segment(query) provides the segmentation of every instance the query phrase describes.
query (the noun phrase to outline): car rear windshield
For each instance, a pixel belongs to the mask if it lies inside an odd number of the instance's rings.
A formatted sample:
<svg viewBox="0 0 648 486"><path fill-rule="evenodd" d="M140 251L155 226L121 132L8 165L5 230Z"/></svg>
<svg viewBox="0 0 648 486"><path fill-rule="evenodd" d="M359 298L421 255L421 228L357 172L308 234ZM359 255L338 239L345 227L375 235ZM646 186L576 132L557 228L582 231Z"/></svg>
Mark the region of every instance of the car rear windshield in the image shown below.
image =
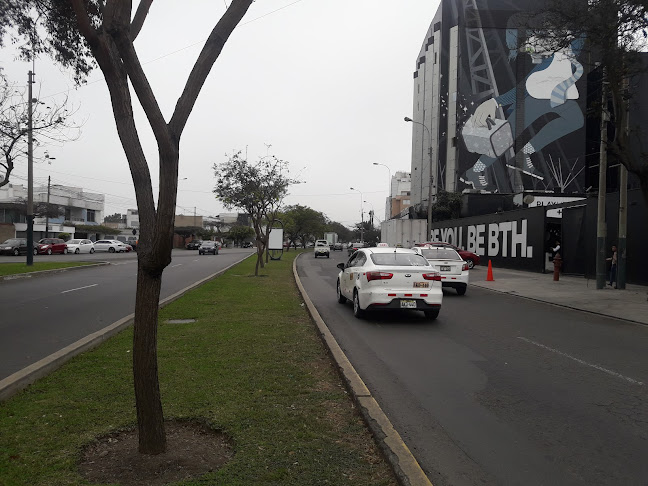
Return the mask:
<svg viewBox="0 0 648 486"><path fill-rule="evenodd" d="M316 246L328 246L328 243L325 241L317 241L316 244Z"/></svg>
<svg viewBox="0 0 648 486"><path fill-rule="evenodd" d="M427 266L429 265L426 259L417 254L399 253L395 252L393 253L375 253L371 254L371 259L375 265L402 266Z"/></svg>
<svg viewBox="0 0 648 486"><path fill-rule="evenodd" d="M431 248L427 249L421 249L422 254L426 259L439 260L462 260L458 253L454 250L450 248Z"/></svg>

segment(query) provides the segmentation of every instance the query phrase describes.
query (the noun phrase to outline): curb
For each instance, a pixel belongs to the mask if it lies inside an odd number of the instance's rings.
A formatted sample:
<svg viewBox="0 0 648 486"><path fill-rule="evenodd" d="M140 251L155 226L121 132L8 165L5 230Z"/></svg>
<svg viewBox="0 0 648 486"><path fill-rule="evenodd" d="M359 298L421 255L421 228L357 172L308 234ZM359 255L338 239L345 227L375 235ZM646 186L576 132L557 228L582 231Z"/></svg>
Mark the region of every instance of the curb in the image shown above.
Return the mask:
<svg viewBox="0 0 648 486"><path fill-rule="evenodd" d="M67 267L49 270L44 270L38 271L19 274L9 275L0 277L0 281L10 281L14 280L40 277L55 273L58 273L73 270L92 268L92 267L99 266L110 265L110 262L99 262L86 265L80 265L71 267Z"/></svg>
<svg viewBox="0 0 648 486"><path fill-rule="evenodd" d="M307 308L318 328L321 337L334 360L342 377L351 393L366 423L384 454L391 465L400 484L404 486L432 486L432 484L377 402L340 347L308 296L297 273L296 264L301 255L293 260L293 272L296 283Z"/></svg>
<svg viewBox="0 0 648 486"><path fill-rule="evenodd" d="M134 314L130 314L106 327L87 336L1 380L0 381L0 402L7 399L36 381L57 369L72 358L84 352L94 348L132 324L134 319ZM159 301L160 308L176 300L189 291L200 285L221 275L234 266L257 253L252 253L211 275L206 277L183 289ZM67 269L58 269L55 271L64 271ZM88 268L84 266L75 268Z"/></svg>

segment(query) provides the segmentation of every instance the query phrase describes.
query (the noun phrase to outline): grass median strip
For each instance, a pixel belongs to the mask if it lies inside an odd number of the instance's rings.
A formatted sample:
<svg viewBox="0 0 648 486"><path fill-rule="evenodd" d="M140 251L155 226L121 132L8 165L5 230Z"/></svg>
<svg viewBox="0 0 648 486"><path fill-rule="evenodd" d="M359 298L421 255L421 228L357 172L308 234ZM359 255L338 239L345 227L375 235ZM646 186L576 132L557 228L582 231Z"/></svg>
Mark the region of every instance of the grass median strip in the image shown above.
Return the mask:
<svg viewBox="0 0 648 486"><path fill-rule="evenodd" d="M96 264L93 262L34 262L33 265L29 266L25 263L0 263L0 276L7 276L27 273L50 270L54 270Z"/></svg>
<svg viewBox="0 0 648 486"><path fill-rule="evenodd" d="M227 434L233 446L233 457L219 469L182 485L317 485L396 485L395 480L343 386L306 311L294 283L291 268L296 252L288 252L278 261L271 261L258 277L254 277L254 258L248 259L161 310L159 320L159 364L163 405L166 419L199 420ZM128 329L94 350L76 358L0 406L0 485L55 485L85 484L77 469L83 447L100 436L135 425L131 364L132 331ZM196 322L165 323L171 321L192 319Z"/></svg>

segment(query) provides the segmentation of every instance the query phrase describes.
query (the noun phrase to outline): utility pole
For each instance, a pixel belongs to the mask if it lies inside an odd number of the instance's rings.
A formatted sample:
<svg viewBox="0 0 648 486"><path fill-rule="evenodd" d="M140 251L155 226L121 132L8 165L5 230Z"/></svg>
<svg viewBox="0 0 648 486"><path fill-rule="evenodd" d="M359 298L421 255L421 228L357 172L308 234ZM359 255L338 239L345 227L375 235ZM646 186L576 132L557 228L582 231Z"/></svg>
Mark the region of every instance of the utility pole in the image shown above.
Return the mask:
<svg viewBox="0 0 648 486"><path fill-rule="evenodd" d="M33 201L33 128L32 113L33 109L32 88L34 73L30 70L28 73L28 189L27 212L27 251L26 266L33 266L33 224L34 220Z"/></svg>
<svg viewBox="0 0 648 486"><path fill-rule="evenodd" d="M600 150L599 167L598 204L597 227L596 278L596 288L601 289L605 288L606 280L606 239L607 235L606 218L606 183L607 161L607 124L609 117L607 107L607 82L605 69L602 67L603 71L601 85L602 94L601 99Z"/></svg>
<svg viewBox="0 0 648 486"><path fill-rule="evenodd" d="M51 178L52 177L48 176L47 196L46 217L46 235L45 233L46 238L49 237L49 221L50 199L50 190Z"/></svg>
<svg viewBox="0 0 648 486"><path fill-rule="evenodd" d="M628 172L626 167L622 164L619 165L619 201L617 259L617 273L616 284L618 289L626 289L626 271L627 221L627 184ZM626 132L626 137L629 132L629 108L630 110L629 101L626 101L625 108L625 120L621 121ZM624 79L624 87L627 95L628 87L628 79ZM625 100L629 100L628 95Z"/></svg>

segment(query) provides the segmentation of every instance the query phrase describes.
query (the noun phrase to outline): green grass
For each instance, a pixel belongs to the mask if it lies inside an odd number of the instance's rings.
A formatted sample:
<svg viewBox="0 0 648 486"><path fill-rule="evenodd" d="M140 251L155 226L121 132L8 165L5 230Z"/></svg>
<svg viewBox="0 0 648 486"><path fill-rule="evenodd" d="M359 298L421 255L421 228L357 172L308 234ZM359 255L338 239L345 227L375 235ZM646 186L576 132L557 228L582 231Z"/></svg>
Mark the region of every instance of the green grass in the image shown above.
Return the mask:
<svg viewBox="0 0 648 486"><path fill-rule="evenodd" d="M337 374L299 295L292 274L292 262L298 252L288 252L278 261L272 261L254 278L254 258L250 258L164 308L160 313L159 360L162 399L166 418L199 419L231 436L235 456L221 469L185 485L396 485L395 481ZM94 350L76 358L0 406L0 485L68 485L85 484L76 469L82 447L98 436L136 424L131 367L132 329L126 330ZM166 319L198 319L192 324L169 324Z"/></svg>
<svg viewBox="0 0 648 486"><path fill-rule="evenodd" d="M24 263L0 263L0 276L6 276L40 271L51 270L89 265L94 264L91 262L34 262L33 265L29 266Z"/></svg>

